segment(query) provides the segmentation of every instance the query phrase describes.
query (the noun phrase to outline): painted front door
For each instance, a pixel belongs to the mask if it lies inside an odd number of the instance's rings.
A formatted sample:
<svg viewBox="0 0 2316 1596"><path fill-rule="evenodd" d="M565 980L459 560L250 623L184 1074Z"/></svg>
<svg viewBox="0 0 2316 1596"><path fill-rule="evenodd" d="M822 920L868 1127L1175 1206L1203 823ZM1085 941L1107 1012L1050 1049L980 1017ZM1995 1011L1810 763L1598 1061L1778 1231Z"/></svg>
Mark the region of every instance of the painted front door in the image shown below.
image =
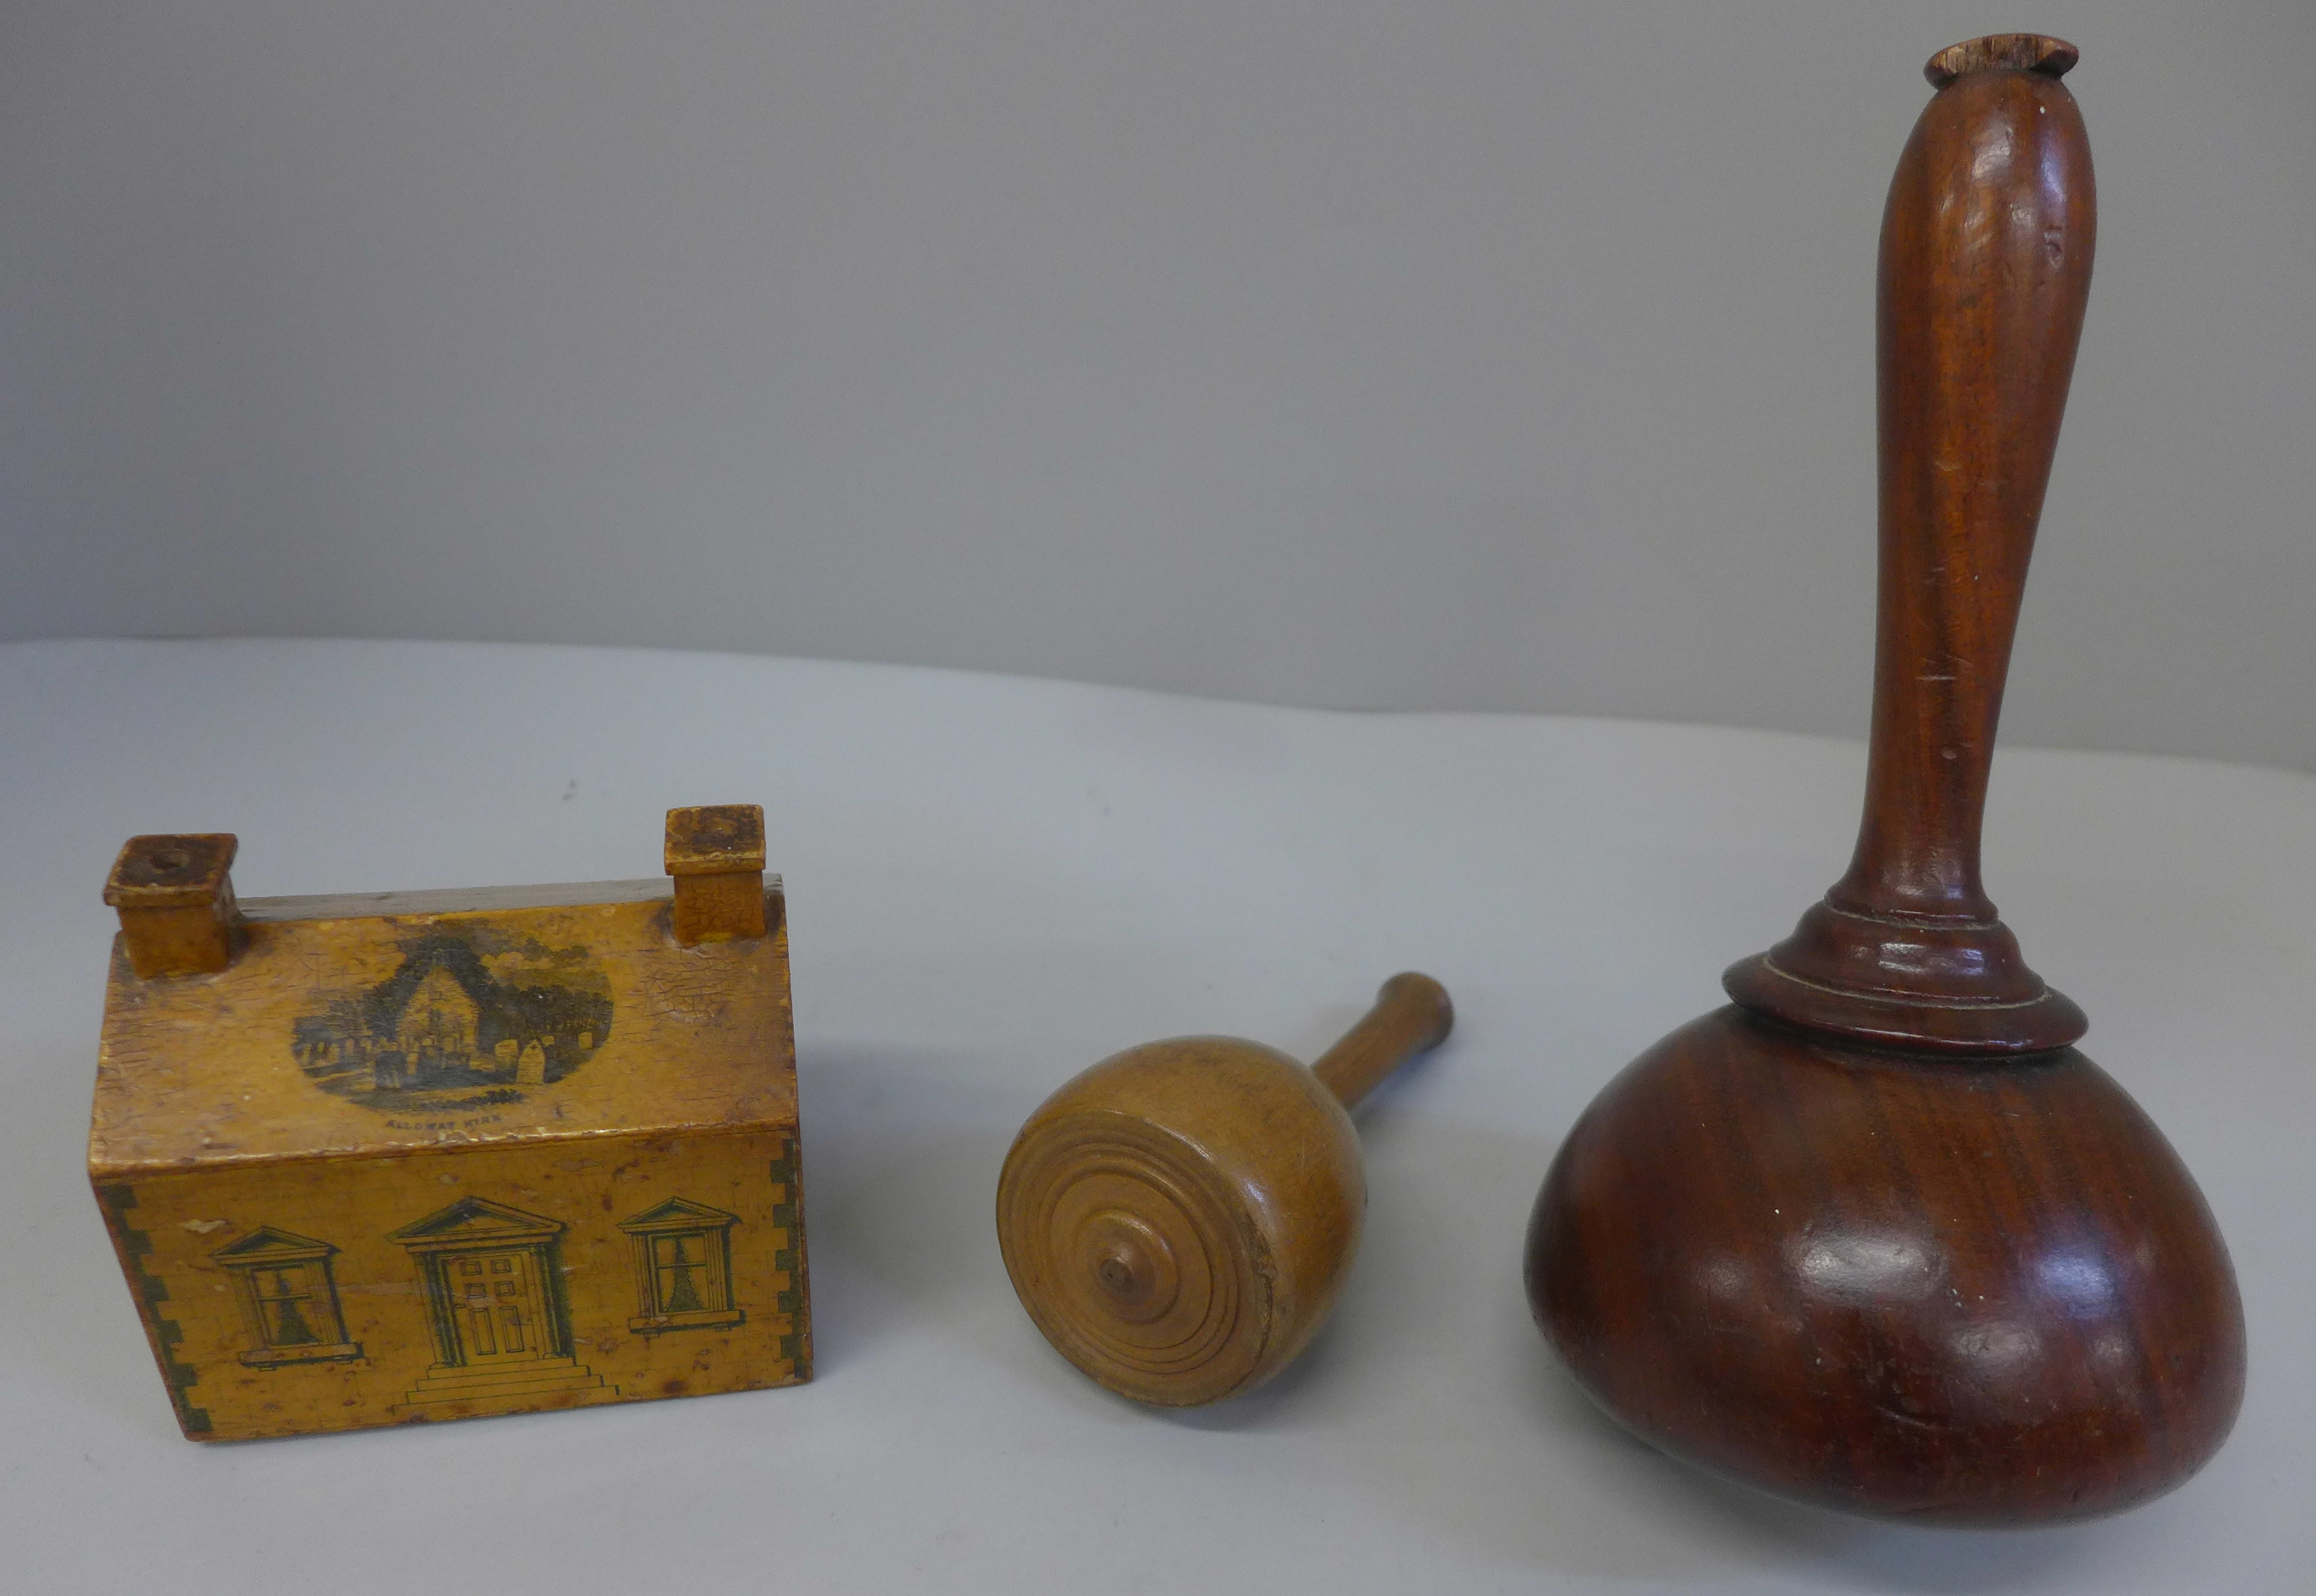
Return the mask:
<svg viewBox="0 0 2316 1596"><path fill-rule="evenodd" d="M470 1366L516 1360L531 1360L549 1356L537 1252L527 1247L451 1255L444 1262L463 1362Z"/></svg>

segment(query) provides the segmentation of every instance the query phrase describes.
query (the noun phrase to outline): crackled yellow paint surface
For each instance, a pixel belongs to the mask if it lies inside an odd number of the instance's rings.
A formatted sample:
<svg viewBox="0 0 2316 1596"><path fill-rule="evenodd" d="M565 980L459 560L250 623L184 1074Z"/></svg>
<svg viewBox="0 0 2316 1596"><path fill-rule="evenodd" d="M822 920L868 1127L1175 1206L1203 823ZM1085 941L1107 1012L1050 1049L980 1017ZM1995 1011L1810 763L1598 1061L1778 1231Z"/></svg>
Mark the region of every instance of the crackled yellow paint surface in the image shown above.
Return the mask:
<svg viewBox="0 0 2316 1596"><path fill-rule="evenodd" d="M664 883L565 888L479 893L248 902L245 943L220 974L139 981L115 948L91 1137L91 1175L184 1431L198 1439L238 1439L759 1387L808 1378L810 1356L784 919L777 886L768 896L769 935L681 948L670 936Z"/></svg>

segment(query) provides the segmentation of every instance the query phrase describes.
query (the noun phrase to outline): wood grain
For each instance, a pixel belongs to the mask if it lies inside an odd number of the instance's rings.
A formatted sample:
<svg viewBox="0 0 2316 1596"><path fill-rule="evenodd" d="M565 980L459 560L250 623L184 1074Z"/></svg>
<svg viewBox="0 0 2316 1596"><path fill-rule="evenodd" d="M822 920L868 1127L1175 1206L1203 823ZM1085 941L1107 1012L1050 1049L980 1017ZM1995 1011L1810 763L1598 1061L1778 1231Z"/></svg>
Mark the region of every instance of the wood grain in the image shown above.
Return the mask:
<svg viewBox="0 0 2316 1596"><path fill-rule="evenodd" d="M2195 1182L2159 1131L2120 1087L2076 1049L1963 1064L1923 1054L1874 1054L1728 1007L1679 1030L1619 1075L1572 1130L1540 1196L1529 1240L1527 1285L1543 1326L1581 1385L1631 1430L1670 1452L1762 1488L1845 1511L1966 1526L2044 1522L2120 1510L2160 1493L2192 1474L2225 1439L2244 1388L2243 1324L2227 1255Z"/></svg>
<svg viewBox="0 0 2316 1596"><path fill-rule="evenodd" d="M106 882L102 901L117 909L125 955L141 979L211 973L226 968L238 943L240 919L229 875L238 840L228 834L186 834L134 836L121 848Z"/></svg>
<svg viewBox="0 0 2316 1596"><path fill-rule="evenodd" d="M1200 1405L1249 1391L1288 1364L1325 1322L1355 1254L1367 1199L1358 1143L1346 1109L1399 1062L1443 1040L1453 1020L1445 992L1430 977L1406 973L1386 983L1371 1012L1324 1058L1332 1081L1261 1044L1225 1037L1188 1037L1151 1043L1112 1056L1064 1084L1025 1122L1001 1173L996 1212L1001 1246L1016 1293L1047 1340L1091 1379L1134 1400L1173 1408Z"/></svg>
<svg viewBox="0 0 2316 1596"><path fill-rule="evenodd" d="M1751 1485L1841 1510L1951 1525L2032 1524L2116 1511L2177 1486L2219 1448L2240 1404L2245 1373L2242 1314L2226 1249L2192 1177L2124 1090L2072 1048L2085 1019L2026 966L1980 884L1980 828L2002 685L2084 309L2096 225L2089 149L2062 74L2074 49L2040 36L2000 35L1941 51L1926 74L1938 88L1902 156L1884 216L1880 271L1880 582L1874 725L1864 819L1850 869L1786 941L1724 976L1735 1006L1702 1018L1643 1055L1603 1092L1572 1131L1540 1191L1528 1238L1526 1284L1539 1324L1586 1391L1646 1440Z"/></svg>
<svg viewBox="0 0 2316 1596"><path fill-rule="evenodd" d="M767 934L683 945L673 934L670 884L653 882L251 900L222 968L147 976L132 960L134 926L119 939L108 987L89 1142L89 1173L183 1431L197 1440L245 1439L751 1388L809 1378L811 1355L785 919L777 887L757 894ZM200 863L171 839L138 839L129 851L162 872L159 890L226 894L227 838ZM108 898L139 888L139 868L116 870Z"/></svg>
<svg viewBox="0 0 2316 1596"><path fill-rule="evenodd" d="M664 866L674 881L673 931L678 942L688 948L707 941L760 937L765 933L763 875L766 862L763 814L760 805L686 807L667 812Z"/></svg>
<svg viewBox="0 0 2316 1596"><path fill-rule="evenodd" d="M1977 62L1950 78L1917 122L1893 181L1882 230L1878 306L1880 566L1874 717L1864 816L1850 868L1786 941L1728 973L1731 995L1760 1011L1865 1039L1968 1051L2044 1049L2078 1040L2087 1025L2080 1010L2030 970L1981 884L1980 827L2011 646L2082 323L2098 229L2090 157L2078 107L2055 74L2074 59L2069 46L2004 35L1941 53L1938 61ZM2032 69L1988 64L2033 58Z"/></svg>
<svg viewBox="0 0 2316 1596"><path fill-rule="evenodd" d="M1349 1109L1356 1107L1372 1090L1412 1056L1438 1047L1453 1030L1453 1005L1444 987L1431 976L1406 971L1385 981L1369 1012L1311 1066L1313 1074Z"/></svg>

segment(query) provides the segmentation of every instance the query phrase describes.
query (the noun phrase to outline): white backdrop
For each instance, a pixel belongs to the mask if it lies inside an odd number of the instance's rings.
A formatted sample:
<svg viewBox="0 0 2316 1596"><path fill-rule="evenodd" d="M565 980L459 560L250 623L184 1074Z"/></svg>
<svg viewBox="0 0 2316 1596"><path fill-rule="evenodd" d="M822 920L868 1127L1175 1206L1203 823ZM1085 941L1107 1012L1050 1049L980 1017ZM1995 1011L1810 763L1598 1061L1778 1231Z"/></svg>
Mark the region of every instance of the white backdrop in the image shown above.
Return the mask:
<svg viewBox="0 0 2316 1596"><path fill-rule="evenodd" d="M1325 706L1542 709L1861 731L1871 634L1871 277L1880 201L1936 48L2000 27L2068 35L2101 176L2101 256L2006 723L2014 739L2314 766L2316 432L2316 8L2303 0L1483 4L1467 0L656 0L14 1L0 11L0 635L338 634L663 645L955 664Z"/></svg>
<svg viewBox="0 0 2316 1596"><path fill-rule="evenodd" d="M1633 1441L1583 1398L1531 1325L1518 1267L1529 1206L1566 1127L1635 1053L1721 1000L1718 970L1786 932L1846 856L1864 761L1857 744L1761 732L1534 717L1337 715L885 666L618 650L341 642L35 643L0 647L0 1590L19 1596L2307 1596L2316 1559L2316 1271L2308 1266L2316 1116L2316 780L2283 772L2120 754L2019 750L1997 775L1989 808L1989 881L2035 965L2090 1012L2089 1050L2160 1124L2204 1186L2240 1272L2251 1358L2242 1419L2210 1467L2164 1500L2108 1520L2035 1531L1951 1532L1842 1519L1723 1484ZM124 835L176 826L237 831L236 887L260 894L648 875L670 804L761 797L791 922L816 1378L801 1388L243 1445L183 1442L84 1176L84 1137L111 922L97 884ZM1164 1416L1109 1396L1051 1352L1010 1290L991 1216L1002 1156L1026 1115L1064 1078L1118 1047L1189 1030L1247 1035L1310 1058L1356 1017L1384 973L1413 964L1443 979L1458 1004L1456 1035L1360 1109L1371 1199L1361 1251L1332 1322L1294 1369L1245 1399Z"/></svg>

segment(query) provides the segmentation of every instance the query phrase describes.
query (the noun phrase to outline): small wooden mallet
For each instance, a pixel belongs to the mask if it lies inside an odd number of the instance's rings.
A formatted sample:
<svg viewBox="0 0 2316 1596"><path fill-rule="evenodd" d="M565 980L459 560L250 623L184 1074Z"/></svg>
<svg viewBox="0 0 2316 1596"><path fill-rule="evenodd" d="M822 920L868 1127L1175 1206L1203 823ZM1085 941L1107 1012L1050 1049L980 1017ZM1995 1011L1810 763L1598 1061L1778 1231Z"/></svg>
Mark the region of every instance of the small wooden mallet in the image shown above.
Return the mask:
<svg viewBox="0 0 2316 1596"><path fill-rule="evenodd" d="M1311 1068L1259 1043L1219 1036L1154 1041L1112 1056L1068 1082L1030 1117L1012 1146L1001 1177L995 1217L1006 1266L1025 1309L1055 1348L1100 1385L1136 1401L1169 1407L1198 1406L1248 1391L1289 1363L1323 1324L1355 1256L1367 1196L1358 1140L1347 1110L1404 1060L1443 1041L1454 1022L1448 993L1430 976L1405 972L1386 981L1369 1012Z"/></svg>

